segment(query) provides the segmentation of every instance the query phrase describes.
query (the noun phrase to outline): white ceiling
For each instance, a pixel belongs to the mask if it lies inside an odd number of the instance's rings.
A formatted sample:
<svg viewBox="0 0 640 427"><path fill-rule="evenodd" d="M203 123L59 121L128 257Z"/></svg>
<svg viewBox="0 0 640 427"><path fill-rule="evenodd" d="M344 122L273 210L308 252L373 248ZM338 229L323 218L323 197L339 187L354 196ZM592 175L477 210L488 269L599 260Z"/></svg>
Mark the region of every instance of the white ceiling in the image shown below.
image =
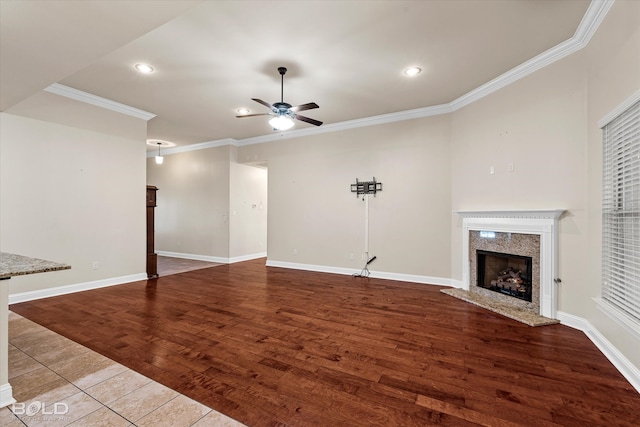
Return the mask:
<svg viewBox="0 0 640 427"><path fill-rule="evenodd" d="M589 0L268 1L32 1L0 0L0 107L4 112L50 85L57 83L158 115L149 121L148 138L168 140L180 145L233 138L239 140L273 133L267 122L268 117L235 118L237 107L248 107L254 114L268 111L250 98L259 98L272 103L280 100L279 65L289 68L284 80L284 101L294 105L315 101L321 107L302 114L330 124L449 103L573 36L589 6ZM153 65L155 72L146 76L138 73L132 67L141 61ZM424 71L411 79L402 74L404 67L418 64ZM297 122L295 129L314 128L309 124Z"/></svg>

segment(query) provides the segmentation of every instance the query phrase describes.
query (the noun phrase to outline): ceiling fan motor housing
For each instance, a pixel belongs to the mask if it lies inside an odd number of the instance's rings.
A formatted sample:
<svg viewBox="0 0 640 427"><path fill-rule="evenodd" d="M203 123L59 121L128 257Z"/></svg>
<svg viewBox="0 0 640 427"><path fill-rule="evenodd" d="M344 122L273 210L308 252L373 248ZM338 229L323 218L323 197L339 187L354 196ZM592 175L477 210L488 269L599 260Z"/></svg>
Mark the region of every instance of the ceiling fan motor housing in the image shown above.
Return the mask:
<svg viewBox="0 0 640 427"><path fill-rule="evenodd" d="M320 107L314 102L298 105L294 107L290 103L285 103L283 99L284 81L284 76L287 70L285 67L278 67L278 71L281 76L281 101L273 104L270 104L258 98L253 98L251 99L270 109L271 113L245 115L235 116L239 118L266 115L276 115L277 118L287 118L302 121L317 126L321 126L323 122L297 114L298 112L313 109Z"/></svg>
<svg viewBox="0 0 640 427"><path fill-rule="evenodd" d="M277 102L273 104L274 109L274 113L275 112L279 114L283 114L287 112L292 107L291 104L290 104L283 102Z"/></svg>

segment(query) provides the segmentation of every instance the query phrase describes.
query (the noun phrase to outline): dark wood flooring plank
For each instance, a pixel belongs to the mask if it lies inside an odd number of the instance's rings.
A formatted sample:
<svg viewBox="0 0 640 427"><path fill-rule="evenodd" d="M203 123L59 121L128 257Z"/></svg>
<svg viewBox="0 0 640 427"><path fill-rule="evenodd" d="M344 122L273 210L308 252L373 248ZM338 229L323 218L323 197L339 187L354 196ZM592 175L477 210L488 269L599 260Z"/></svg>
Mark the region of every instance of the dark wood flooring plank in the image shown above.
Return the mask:
<svg viewBox="0 0 640 427"><path fill-rule="evenodd" d="M623 426L640 425L640 396L582 332L560 325L533 328L446 295L436 286L265 267L263 259L172 275L155 279L13 305L10 309L248 425L258 427L285 426L463 426L470 425L503 426Z"/></svg>

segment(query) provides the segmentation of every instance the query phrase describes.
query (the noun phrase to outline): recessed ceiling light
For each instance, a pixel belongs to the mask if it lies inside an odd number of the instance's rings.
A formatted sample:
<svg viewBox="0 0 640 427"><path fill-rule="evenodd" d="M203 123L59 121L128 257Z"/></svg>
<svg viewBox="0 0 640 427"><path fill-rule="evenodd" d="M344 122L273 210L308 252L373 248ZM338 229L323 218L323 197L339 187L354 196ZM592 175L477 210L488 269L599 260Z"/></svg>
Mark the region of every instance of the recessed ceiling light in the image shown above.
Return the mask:
<svg viewBox="0 0 640 427"><path fill-rule="evenodd" d="M155 70L151 66L147 64L140 63L135 65L135 69L140 72L143 73L148 74L153 72Z"/></svg>
<svg viewBox="0 0 640 427"><path fill-rule="evenodd" d="M238 108L236 111L237 113L241 115L245 115L249 114L250 110L246 108Z"/></svg>
<svg viewBox="0 0 640 427"><path fill-rule="evenodd" d="M156 139L149 139L146 141L147 145L155 147L155 148L160 147L165 148L170 147L174 147L177 145L174 143L169 141Z"/></svg>
<svg viewBox="0 0 640 427"><path fill-rule="evenodd" d="M412 67L406 68L403 73L408 76L414 76L418 74L422 71L420 67L414 66Z"/></svg>

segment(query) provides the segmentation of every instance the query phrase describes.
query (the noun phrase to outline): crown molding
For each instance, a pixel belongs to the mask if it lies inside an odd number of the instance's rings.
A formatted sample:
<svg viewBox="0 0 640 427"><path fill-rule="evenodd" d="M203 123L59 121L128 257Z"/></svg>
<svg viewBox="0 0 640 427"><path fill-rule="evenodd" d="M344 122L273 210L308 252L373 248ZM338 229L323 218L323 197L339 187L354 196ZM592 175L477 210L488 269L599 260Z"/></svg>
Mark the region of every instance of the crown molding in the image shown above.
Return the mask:
<svg viewBox="0 0 640 427"><path fill-rule="evenodd" d="M598 127L602 129L617 117L628 109L637 102L640 101L640 89L633 94L598 121Z"/></svg>
<svg viewBox="0 0 640 427"><path fill-rule="evenodd" d="M450 102L450 103L387 114L326 125L317 128L297 130L243 139L237 142L239 146L243 146L299 137L350 129L405 120L434 116L453 112L517 81L557 61L578 51L587 45L613 4L616 0L592 0L573 37L555 46L488 82Z"/></svg>
<svg viewBox="0 0 640 427"><path fill-rule="evenodd" d="M484 84L457 98L449 103L352 120L324 125L320 127L288 131L237 140L230 138L182 146L164 150L164 154L172 154L228 145L243 146L358 128L406 120L429 117L454 112L547 66L581 49L587 45L616 0L592 0L576 31L571 38L555 46ZM56 83L45 89L46 91L147 120L157 115L150 113Z"/></svg>
<svg viewBox="0 0 640 427"><path fill-rule="evenodd" d="M232 146L239 146L239 142L234 139L230 138L225 138L225 139L210 141L199 143L173 147L171 148L162 149L162 156L200 150L205 149L231 145ZM155 157L156 153L155 151L148 151L146 157L151 158Z"/></svg>
<svg viewBox="0 0 640 427"><path fill-rule="evenodd" d="M54 83L43 90L47 92L55 94L103 108L148 121L157 115L123 104L76 89L58 83Z"/></svg>
<svg viewBox="0 0 640 427"><path fill-rule="evenodd" d="M571 38L555 46L471 91L461 96L448 104L453 112L460 109L539 70L561 59L574 53L587 45L613 4L615 0L592 0L575 33Z"/></svg>
<svg viewBox="0 0 640 427"><path fill-rule="evenodd" d="M299 137L339 131L364 127L406 120L420 118L435 116L452 112L451 108L446 104L420 108L411 110L368 117L324 125L320 127L286 131L278 133L243 139L238 141L238 146L243 146Z"/></svg>
<svg viewBox="0 0 640 427"><path fill-rule="evenodd" d="M232 145L238 147L300 137L363 127L417 118L429 117L452 112L447 105L437 105L439 106L426 107L412 110L369 117L325 125L321 127L286 131L238 140L232 138L228 138L166 149L162 151L162 155L168 155L228 145ZM148 158L154 157L155 153L150 152L146 154Z"/></svg>
<svg viewBox="0 0 640 427"><path fill-rule="evenodd" d="M580 43L582 47L586 46L599 27L606 15L613 5L616 0L592 0L573 37L575 39Z"/></svg>

